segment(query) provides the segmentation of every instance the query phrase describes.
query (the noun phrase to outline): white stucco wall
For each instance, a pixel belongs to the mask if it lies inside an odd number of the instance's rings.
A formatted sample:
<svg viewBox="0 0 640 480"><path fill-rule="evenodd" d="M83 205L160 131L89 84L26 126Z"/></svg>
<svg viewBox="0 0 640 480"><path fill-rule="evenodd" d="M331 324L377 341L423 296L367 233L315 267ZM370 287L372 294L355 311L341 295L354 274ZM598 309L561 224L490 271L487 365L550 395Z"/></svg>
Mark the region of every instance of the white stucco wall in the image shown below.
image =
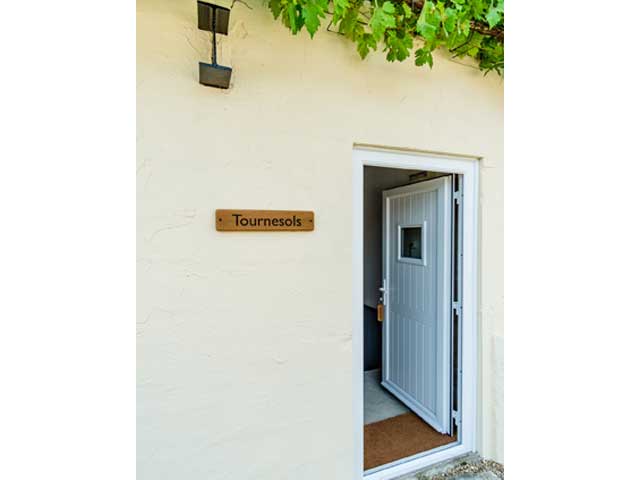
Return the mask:
<svg viewBox="0 0 640 480"><path fill-rule="evenodd" d="M502 80L438 57L433 72L406 64L388 64L380 53L362 62L351 44L338 35L321 30L313 41L304 34L295 37L274 21L262 1L248 0L252 10L239 3L232 10L229 37L220 37L221 61L233 67L232 88L225 91L198 85L198 63L210 56L210 34L197 30L195 0L138 0L137 60L138 122L137 255L138 479L143 480L178 479L323 479L349 480L352 472L351 261L351 155L354 142L481 156L480 269L480 313L481 331L479 449L486 456L502 460L502 347L503 313ZM219 233L212 227L215 208L314 209L317 229L309 233Z"/></svg>

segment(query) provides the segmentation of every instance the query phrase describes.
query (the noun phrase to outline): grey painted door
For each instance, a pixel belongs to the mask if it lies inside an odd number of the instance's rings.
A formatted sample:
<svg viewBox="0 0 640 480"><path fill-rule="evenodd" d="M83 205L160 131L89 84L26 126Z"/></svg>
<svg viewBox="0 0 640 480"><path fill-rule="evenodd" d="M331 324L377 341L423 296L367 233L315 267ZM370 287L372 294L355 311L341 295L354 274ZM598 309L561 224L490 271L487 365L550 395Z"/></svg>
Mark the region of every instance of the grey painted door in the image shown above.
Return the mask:
<svg viewBox="0 0 640 480"><path fill-rule="evenodd" d="M383 329L383 385L418 415L439 432L450 433L451 425L451 376L450 351L451 345L451 178L447 176L385 191L383 195L383 295L385 306Z"/></svg>

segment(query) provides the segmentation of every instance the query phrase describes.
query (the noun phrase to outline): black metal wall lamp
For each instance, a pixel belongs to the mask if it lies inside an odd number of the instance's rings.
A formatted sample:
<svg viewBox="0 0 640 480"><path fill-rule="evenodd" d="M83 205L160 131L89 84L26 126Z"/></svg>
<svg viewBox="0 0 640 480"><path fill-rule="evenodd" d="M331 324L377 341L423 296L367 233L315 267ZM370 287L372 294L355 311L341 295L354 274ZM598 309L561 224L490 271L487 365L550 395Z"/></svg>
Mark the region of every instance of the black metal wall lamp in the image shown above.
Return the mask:
<svg viewBox="0 0 640 480"><path fill-rule="evenodd" d="M198 28L204 30L212 32L212 51L211 64L199 62L199 82L204 85L226 89L229 88L232 68L217 64L216 33L227 35L229 22L230 10L227 8L201 1L197 1L198 13Z"/></svg>

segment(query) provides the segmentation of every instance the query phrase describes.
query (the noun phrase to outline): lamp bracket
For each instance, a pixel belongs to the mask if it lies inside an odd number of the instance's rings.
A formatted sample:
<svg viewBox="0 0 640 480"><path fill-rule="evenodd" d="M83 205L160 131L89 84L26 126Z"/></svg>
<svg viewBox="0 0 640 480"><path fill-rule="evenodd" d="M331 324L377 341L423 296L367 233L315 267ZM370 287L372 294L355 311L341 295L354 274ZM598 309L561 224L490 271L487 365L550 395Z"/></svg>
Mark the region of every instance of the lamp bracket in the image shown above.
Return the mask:
<svg viewBox="0 0 640 480"><path fill-rule="evenodd" d="M202 1L197 1L198 11L198 28L202 30L213 32L215 27L215 33L227 35L228 31L229 18L230 14L230 9L218 5L212 4Z"/></svg>
<svg viewBox="0 0 640 480"><path fill-rule="evenodd" d="M227 35L229 22L230 9L202 1L197 1L198 21L198 28L207 31L212 32L212 53L211 64L199 62L199 82L203 85L226 89L229 88L232 68L217 64L217 54L216 33Z"/></svg>

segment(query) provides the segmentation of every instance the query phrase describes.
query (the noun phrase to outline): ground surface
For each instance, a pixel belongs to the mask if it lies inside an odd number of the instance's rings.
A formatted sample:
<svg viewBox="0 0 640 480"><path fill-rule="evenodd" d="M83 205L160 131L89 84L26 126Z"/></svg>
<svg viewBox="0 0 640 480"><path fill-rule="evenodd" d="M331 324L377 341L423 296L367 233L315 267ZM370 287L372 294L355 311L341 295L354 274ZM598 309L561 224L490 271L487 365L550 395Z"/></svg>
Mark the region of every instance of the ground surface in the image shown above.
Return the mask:
<svg viewBox="0 0 640 480"><path fill-rule="evenodd" d="M402 480L496 480L504 478L504 470L502 465L493 461L483 459L476 454L472 454L436 465L402 478Z"/></svg>

